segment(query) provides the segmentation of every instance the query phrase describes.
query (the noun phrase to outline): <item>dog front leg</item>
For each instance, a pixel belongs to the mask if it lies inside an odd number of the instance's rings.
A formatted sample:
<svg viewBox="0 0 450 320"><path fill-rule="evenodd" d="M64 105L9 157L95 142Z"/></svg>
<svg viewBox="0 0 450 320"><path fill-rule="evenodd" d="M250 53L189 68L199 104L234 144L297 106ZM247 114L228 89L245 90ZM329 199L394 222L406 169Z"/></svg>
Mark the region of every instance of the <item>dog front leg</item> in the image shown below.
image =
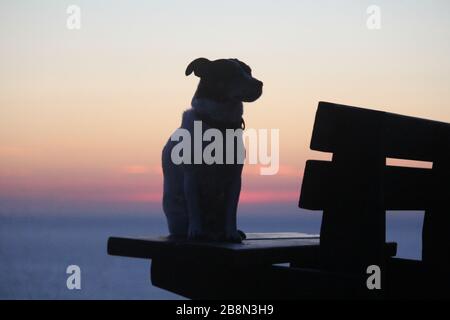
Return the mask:
<svg viewBox="0 0 450 320"><path fill-rule="evenodd" d="M236 242L240 242L243 240L243 236L241 234L237 229L237 210L241 188L241 177L240 175L234 179L231 183L228 189L226 200L225 236L228 241Z"/></svg>
<svg viewBox="0 0 450 320"><path fill-rule="evenodd" d="M184 193L186 201L188 216L188 239L199 239L204 237L202 225L202 215L200 205L199 187L200 189L198 178L193 169L187 169L184 174Z"/></svg>

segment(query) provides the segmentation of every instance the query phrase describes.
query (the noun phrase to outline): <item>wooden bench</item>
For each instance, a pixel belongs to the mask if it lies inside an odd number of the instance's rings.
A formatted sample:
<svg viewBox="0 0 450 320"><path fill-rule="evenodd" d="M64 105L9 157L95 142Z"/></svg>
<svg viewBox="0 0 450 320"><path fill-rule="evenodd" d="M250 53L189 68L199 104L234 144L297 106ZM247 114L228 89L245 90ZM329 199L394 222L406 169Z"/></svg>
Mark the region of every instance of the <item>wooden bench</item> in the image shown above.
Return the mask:
<svg viewBox="0 0 450 320"><path fill-rule="evenodd" d="M194 242L163 237L141 238L125 238L111 237L108 241L108 253L113 255L151 259L151 279L153 284L186 297L211 299L224 298L277 298L281 299L345 297L440 297L448 294L448 268L450 260L450 215L444 203L450 196L450 124L398 115L385 112L320 102L317 111L310 149L333 153L332 162L309 160L305 169L299 207L312 210L324 210L320 236L298 233L250 234L242 244ZM386 243L386 210L422 210L426 211L423 232L423 262L395 258L396 243ZM398 158L433 162L433 169L386 166L386 158ZM366 284L367 275L366 270L369 265L379 265L382 271L382 290L368 290Z"/></svg>
<svg viewBox="0 0 450 320"><path fill-rule="evenodd" d="M285 267L281 266L275 267L274 264L292 264L311 267L316 266L320 258L319 236L301 233L248 233L247 238L242 244L192 241L171 239L167 237L134 238L112 237L108 239L108 253L112 255L148 259L152 259L151 270L151 278L153 285L190 298L199 299L205 299L270 298L276 291L276 298L292 299L298 296L280 287L281 281L275 281L274 272L279 272L281 277ZM396 243L387 243L386 247L388 255L393 256L396 252ZM318 273L310 269L313 274Z"/></svg>

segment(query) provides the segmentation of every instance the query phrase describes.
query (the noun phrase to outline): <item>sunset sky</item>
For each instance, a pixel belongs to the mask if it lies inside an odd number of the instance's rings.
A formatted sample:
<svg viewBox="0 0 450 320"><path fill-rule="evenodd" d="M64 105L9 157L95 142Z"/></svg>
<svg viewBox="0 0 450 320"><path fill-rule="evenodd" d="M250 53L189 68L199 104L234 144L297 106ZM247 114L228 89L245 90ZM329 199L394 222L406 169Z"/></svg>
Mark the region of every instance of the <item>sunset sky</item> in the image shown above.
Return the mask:
<svg viewBox="0 0 450 320"><path fill-rule="evenodd" d="M269 203L284 203L296 206L304 164L307 159L326 159L330 156L308 150L317 102L323 100L450 122L450 1L313 0L309 1L152 1L2 0L0 8L0 214L36 212L57 214L79 209L86 213L119 208L123 210L141 210L160 214L162 176L160 166L161 149L172 132L179 126L182 112L189 106L199 78L183 75L187 64L197 57L217 58L238 58L252 67L254 76L265 82L262 99L244 106L247 127L280 129L280 170L277 176L259 176L257 167L247 166L245 170L242 203L248 207ZM70 30L66 28L67 7L73 3L81 8L81 30ZM369 30L366 25L368 5L377 4L381 10L381 30Z"/></svg>

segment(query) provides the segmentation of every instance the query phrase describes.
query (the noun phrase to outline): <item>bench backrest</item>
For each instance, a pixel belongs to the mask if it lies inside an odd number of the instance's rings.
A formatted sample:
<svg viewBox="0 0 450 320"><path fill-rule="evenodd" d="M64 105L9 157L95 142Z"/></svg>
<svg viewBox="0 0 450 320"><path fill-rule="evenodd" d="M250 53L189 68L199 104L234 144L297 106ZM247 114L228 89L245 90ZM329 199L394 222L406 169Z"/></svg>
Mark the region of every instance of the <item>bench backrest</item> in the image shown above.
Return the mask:
<svg viewBox="0 0 450 320"><path fill-rule="evenodd" d="M324 266L328 266L334 269L339 268L360 270L365 266L383 263L386 224L385 210L425 210L422 256L424 262L439 266L450 266L450 208L447 202L450 198L450 124L366 109L335 104L324 102L320 102L317 110L310 148L314 150L333 153L332 161L307 161L303 179L299 207L307 209L324 211L321 230L321 248ZM427 161L434 163L431 169L386 166L386 158L394 158Z"/></svg>

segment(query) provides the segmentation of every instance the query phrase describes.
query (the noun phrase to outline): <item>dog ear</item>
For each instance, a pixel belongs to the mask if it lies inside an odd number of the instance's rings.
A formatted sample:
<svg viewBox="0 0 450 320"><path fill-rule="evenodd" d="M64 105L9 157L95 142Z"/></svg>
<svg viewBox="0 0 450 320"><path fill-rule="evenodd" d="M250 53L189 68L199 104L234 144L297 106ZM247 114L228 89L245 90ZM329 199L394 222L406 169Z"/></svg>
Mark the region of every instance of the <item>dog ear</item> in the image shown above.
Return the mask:
<svg viewBox="0 0 450 320"><path fill-rule="evenodd" d="M251 69L248 65L241 61L237 59L232 59L234 60L239 63L239 64L244 71L250 75L252 74L252 70Z"/></svg>
<svg viewBox="0 0 450 320"><path fill-rule="evenodd" d="M201 77L205 75L207 67L211 61L205 58L198 58L194 60L187 66L185 73L186 76L190 75L193 71L196 76Z"/></svg>

